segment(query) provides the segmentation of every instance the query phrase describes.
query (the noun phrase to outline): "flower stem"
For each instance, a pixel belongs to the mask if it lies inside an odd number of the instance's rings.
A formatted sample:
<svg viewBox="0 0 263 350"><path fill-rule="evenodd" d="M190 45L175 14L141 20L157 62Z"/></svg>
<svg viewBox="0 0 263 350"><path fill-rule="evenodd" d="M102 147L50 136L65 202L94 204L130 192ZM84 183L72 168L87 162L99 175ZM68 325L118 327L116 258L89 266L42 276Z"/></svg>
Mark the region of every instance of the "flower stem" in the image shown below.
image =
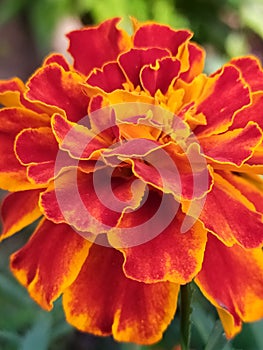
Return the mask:
<svg viewBox="0 0 263 350"><path fill-rule="evenodd" d="M181 309L180 324L180 336L181 350L189 350L190 343L191 325L191 315L192 309L191 305L193 292L192 288L190 284L186 284L181 286L181 300L180 305Z"/></svg>

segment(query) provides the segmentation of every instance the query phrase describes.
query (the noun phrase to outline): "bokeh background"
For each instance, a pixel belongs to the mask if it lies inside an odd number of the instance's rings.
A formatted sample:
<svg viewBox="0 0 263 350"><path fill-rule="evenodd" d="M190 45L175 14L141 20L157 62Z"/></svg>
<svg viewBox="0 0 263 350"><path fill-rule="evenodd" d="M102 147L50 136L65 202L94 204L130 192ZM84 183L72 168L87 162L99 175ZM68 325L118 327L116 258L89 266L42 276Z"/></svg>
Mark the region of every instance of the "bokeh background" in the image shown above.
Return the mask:
<svg viewBox="0 0 263 350"><path fill-rule="evenodd" d="M65 32L87 25L96 24L109 17L120 16L124 17L123 26L128 25L129 16L133 16L142 21L151 20L170 25L175 28L189 28L195 33L194 40L206 48L207 56L205 69L207 73L213 72L231 57L249 54L255 54L263 63L263 0L104 0L0 0L0 80L18 76L25 81L41 63L46 55L55 50L66 54L67 43L64 37ZM180 308L174 320L159 344L149 347L114 342L111 337L99 338L78 332L65 322L60 299L56 303L53 311L49 313L42 310L30 299L27 293L15 280L9 272L8 263L9 255L23 245L34 229L33 225L0 244L0 350L142 350L153 349L165 350L178 349ZM242 333L229 343L225 338L218 317L214 309L201 295L194 286L192 321L192 332L191 349L218 350L263 350L263 322L244 325Z"/></svg>

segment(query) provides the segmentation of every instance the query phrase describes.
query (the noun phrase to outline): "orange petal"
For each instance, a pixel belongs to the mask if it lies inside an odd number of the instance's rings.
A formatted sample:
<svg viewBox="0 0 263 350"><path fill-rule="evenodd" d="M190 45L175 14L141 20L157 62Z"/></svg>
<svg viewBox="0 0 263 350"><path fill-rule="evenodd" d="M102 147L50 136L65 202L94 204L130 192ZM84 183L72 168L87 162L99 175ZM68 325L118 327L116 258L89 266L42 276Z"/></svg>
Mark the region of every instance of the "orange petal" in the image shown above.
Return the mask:
<svg viewBox="0 0 263 350"><path fill-rule="evenodd" d="M41 190L33 190L31 191L25 191L13 193L9 194L4 200L2 205L1 212L3 223L3 230L0 236L0 241L10 236L19 231L33 222L42 215L38 206L39 195L41 192Z"/></svg>
<svg viewBox="0 0 263 350"><path fill-rule="evenodd" d="M123 258L119 252L111 248L107 248L93 244L88 257L77 279L65 292L63 298L63 304L68 322L80 330L99 335L108 335L112 334L116 340L144 344L149 344L154 343L160 340L164 331L173 318L176 309L179 286L168 282L149 284L140 283L126 278L122 270Z"/></svg>
<svg viewBox="0 0 263 350"><path fill-rule="evenodd" d="M120 20L119 18L114 18L106 21L95 27L91 27L78 30L72 32L67 35L70 41L69 51L74 59L74 67L83 74L87 75L95 68L100 68L107 62L116 60L119 53L128 49L131 45L129 36L123 30L116 28Z"/></svg>
<svg viewBox="0 0 263 350"><path fill-rule="evenodd" d="M201 221L203 221L205 227L213 233L228 246L238 243L245 248L255 248L261 246L263 242L263 226L262 215L257 212L253 204L244 195L222 176L223 173L218 174L214 172L214 185L211 191L207 194L206 201L200 216Z"/></svg>
<svg viewBox="0 0 263 350"><path fill-rule="evenodd" d="M188 43L187 47L189 54L189 69L181 74L180 73L180 78L185 81L187 82L191 82L194 78L203 72L204 66L205 56L205 52L203 48L194 43Z"/></svg>
<svg viewBox="0 0 263 350"><path fill-rule="evenodd" d="M53 303L68 286L71 285L78 275L81 268L88 254L90 243L72 230L70 226L62 224L56 225L45 219L40 223L35 232L27 244L21 249L11 256L11 270L19 281L23 285L27 288L31 297L45 309L51 310Z"/></svg>
<svg viewBox="0 0 263 350"><path fill-rule="evenodd" d="M263 253L261 249L262 248L247 250L237 245L231 247L227 247L215 237L210 234L207 244L202 269L195 281L203 293L210 301L214 305L228 313L220 313L226 333L229 338L234 336L240 329L240 320L247 322L253 322L258 320L263 317Z"/></svg>
<svg viewBox="0 0 263 350"><path fill-rule="evenodd" d="M3 106L10 107L21 106L20 99L20 95L24 92L25 88L24 84L21 80L17 78L12 78L14 79L0 81L0 104L5 105Z"/></svg>

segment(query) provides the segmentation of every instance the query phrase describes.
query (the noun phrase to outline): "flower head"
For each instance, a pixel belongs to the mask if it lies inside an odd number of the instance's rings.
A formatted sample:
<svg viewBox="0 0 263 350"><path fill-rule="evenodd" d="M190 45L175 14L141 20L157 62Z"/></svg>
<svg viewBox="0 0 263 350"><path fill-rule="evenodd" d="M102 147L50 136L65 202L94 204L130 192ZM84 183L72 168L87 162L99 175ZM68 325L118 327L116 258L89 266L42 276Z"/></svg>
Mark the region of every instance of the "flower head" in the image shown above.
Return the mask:
<svg viewBox="0 0 263 350"><path fill-rule="evenodd" d="M0 101L5 107L0 110L0 142L2 149L0 160L0 186L11 192L5 199L2 206L3 231L0 239L5 239L41 217L38 226L27 244L11 256L11 269L20 282L27 288L32 298L47 310L51 309L54 301L62 294L67 321L82 331L102 335L112 334L118 340L149 344L158 341L175 315L180 286L194 280L205 296L217 309L228 338L239 332L243 322L255 321L263 317L263 266L262 181L259 175L263 169L263 115L263 70L255 57L235 58L209 77L203 73L204 50L191 41L192 33L187 30L174 30L167 26L154 23L140 24L133 20L134 32L131 36L118 27L119 19L113 18L95 27L89 27L69 33L69 49L74 61L72 66L59 54L51 54L25 85L17 78L0 82Z"/></svg>

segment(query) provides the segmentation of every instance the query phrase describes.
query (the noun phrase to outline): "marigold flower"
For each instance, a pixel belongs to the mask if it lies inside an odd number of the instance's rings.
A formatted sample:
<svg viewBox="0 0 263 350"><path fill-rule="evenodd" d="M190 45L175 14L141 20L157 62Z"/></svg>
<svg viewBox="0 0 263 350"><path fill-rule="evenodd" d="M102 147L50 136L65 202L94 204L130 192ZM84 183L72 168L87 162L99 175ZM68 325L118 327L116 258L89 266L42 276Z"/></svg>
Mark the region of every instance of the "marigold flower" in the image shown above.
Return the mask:
<svg viewBox="0 0 263 350"><path fill-rule="evenodd" d="M258 60L251 56L233 59L209 77L203 73L205 53L201 47L190 41L192 34L189 30L174 30L167 26L154 23L139 24L133 19L134 33L130 36L118 26L119 19L113 18L95 27L89 27L69 33L69 51L75 60L72 67L60 54L51 54L25 85L17 78L0 82L0 103L5 107L0 110L1 151L0 164L0 187L11 192L5 199L2 206L3 229L1 240L5 239L41 217L38 226L27 244L11 256L11 269L19 281L28 289L30 296L46 310L50 310L55 300L62 294L67 321L80 330L99 335L113 335L116 340L150 344L159 341L175 314L180 286L194 280L204 295L217 309L227 335L230 339L241 330L242 322L253 322L263 317L263 258L262 253L263 231L262 217L263 209L262 181L259 175L263 172L263 71ZM161 209L162 216L156 221L151 221Z"/></svg>

